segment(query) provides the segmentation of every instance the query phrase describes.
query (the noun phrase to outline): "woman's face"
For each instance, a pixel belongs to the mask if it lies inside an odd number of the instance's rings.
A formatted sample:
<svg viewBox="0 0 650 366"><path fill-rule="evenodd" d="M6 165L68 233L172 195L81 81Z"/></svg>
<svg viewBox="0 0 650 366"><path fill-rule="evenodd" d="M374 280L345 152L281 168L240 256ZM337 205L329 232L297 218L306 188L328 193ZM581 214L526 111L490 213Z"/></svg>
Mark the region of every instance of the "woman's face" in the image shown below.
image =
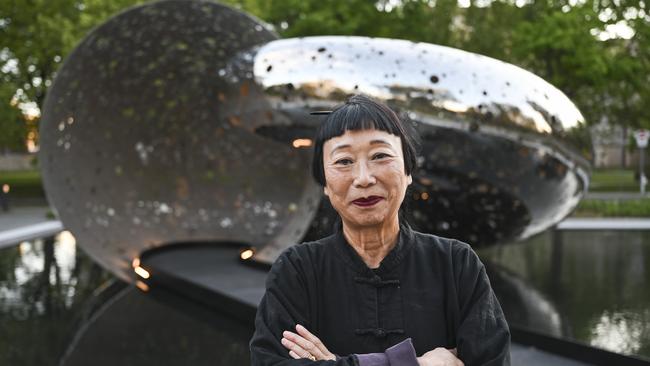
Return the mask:
<svg viewBox="0 0 650 366"><path fill-rule="evenodd" d="M372 130L347 131L344 135L327 140L323 147L323 159L326 184L324 191L334 208L340 215L345 225L351 228L361 228L388 224L397 219L398 210L404 198L407 187L412 181L411 176L405 174L404 161L400 137L378 130Z"/></svg>

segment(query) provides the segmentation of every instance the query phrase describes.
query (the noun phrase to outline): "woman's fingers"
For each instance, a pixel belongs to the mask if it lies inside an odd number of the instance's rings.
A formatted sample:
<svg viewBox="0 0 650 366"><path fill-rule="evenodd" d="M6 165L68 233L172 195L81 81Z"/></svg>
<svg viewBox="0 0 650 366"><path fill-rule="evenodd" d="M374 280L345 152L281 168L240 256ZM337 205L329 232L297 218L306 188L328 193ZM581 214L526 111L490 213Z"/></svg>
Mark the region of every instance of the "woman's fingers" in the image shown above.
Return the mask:
<svg viewBox="0 0 650 366"><path fill-rule="evenodd" d="M302 358L309 358L310 355L315 357L317 359L325 359L324 355L325 356L315 344L299 335L289 331L284 331L283 334L282 344L288 349L293 351Z"/></svg>
<svg viewBox="0 0 650 366"><path fill-rule="evenodd" d="M322 353L325 355L329 354L328 350L318 337L317 337L310 332L303 326L299 324L295 326L298 333L298 334L308 341L315 345L320 351Z"/></svg>
<svg viewBox="0 0 650 366"><path fill-rule="evenodd" d="M310 332L302 325L298 324L296 327L297 332L304 338L312 343L316 346L323 356L322 360L323 359L330 360L335 360L336 358L327 348L322 342L319 338Z"/></svg>
<svg viewBox="0 0 650 366"><path fill-rule="evenodd" d="M310 332L302 325L297 325L296 330L298 334L288 331L283 331L283 336L282 343L286 348L290 350L290 355L295 358L294 355L298 358L309 358L312 356L319 360L335 360L336 358L325 346L320 339Z"/></svg>
<svg viewBox="0 0 650 366"><path fill-rule="evenodd" d="M303 348L298 344L286 338L282 338L281 342L283 346L289 350L290 356L296 359L305 358L309 358L313 355L311 353Z"/></svg>

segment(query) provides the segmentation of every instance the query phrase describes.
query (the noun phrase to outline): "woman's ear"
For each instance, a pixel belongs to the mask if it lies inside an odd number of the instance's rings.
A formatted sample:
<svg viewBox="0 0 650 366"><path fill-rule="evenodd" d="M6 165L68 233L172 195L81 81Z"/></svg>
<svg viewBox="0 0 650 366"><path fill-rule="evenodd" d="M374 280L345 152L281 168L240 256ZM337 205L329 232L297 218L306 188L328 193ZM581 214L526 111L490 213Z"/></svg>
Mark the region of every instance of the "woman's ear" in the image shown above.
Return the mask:
<svg viewBox="0 0 650 366"><path fill-rule="evenodd" d="M412 182L412 175L409 174L407 177L407 180L408 184L406 185L410 185Z"/></svg>
<svg viewBox="0 0 650 366"><path fill-rule="evenodd" d="M329 189L328 189L326 184L323 188L323 191L325 195L329 197Z"/></svg>

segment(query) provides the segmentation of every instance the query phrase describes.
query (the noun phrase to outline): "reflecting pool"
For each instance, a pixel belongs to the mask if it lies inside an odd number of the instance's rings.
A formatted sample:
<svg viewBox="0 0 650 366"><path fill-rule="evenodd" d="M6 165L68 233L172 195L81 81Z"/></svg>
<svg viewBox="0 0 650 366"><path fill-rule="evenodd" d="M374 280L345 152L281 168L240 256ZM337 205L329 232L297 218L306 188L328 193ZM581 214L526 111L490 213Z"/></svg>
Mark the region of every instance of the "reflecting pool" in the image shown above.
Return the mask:
<svg viewBox="0 0 650 366"><path fill-rule="evenodd" d="M110 283L112 276L91 261L77 247L73 237L67 232L62 232L54 237L23 242L18 245L0 250L0 365L55 365L64 352L68 343L84 320L92 307L90 300Z"/></svg>
<svg viewBox="0 0 650 366"><path fill-rule="evenodd" d="M159 292L145 292L123 283L97 265L77 247L73 237L66 231L52 238L26 241L10 248L0 249L0 342L0 365L25 366L38 365L85 366L91 363L96 366L121 366L242 365L248 364L248 341L252 335L250 328L170 294Z"/></svg>
<svg viewBox="0 0 650 366"><path fill-rule="evenodd" d="M133 287L128 287L95 264L79 249L70 233L64 232L52 238L27 241L0 251L0 365L83 365L92 359L94 365L182 365L189 361L193 365L247 364L250 328L182 299L163 298L154 291L145 293ZM650 232L632 231L547 231L524 242L488 248L479 252L510 323L555 336L572 339L616 352L650 358Z"/></svg>
<svg viewBox="0 0 650 366"><path fill-rule="evenodd" d="M485 263L496 293L500 299L509 323L561 337L576 340L593 346L628 355L638 355L650 359L650 231L558 231L548 230L524 242L484 249L478 252Z"/></svg>

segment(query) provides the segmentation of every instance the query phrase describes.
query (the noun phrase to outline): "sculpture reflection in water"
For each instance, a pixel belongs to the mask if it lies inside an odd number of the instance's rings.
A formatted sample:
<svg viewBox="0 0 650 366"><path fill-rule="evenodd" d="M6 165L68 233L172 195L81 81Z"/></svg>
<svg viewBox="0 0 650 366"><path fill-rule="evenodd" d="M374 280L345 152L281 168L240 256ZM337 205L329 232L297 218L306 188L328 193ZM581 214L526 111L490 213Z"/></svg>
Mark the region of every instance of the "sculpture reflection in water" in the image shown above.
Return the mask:
<svg viewBox="0 0 650 366"><path fill-rule="evenodd" d="M566 336L566 326L563 316L559 313L554 304L549 298L521 277L499 264L484 260L486 270L493 288L498 297L509 324L559 338Z"/></svg>
<svg viewBox="0 0 650 366"><path fill-rule="evenodd" d="M201 365L227 366L248 364L250 359L248 342L252 334L250 325L240 323L214 311L210 312L194 303L171 293L144 294L134 287L126 287L106 301L78 330L72 342L68 346L65 355L58 364L62 366L86 366L90 359L95 366L132 365L152 366Z"/></svg>
<svg viewBox="0 0 650 366"><path fill-rule="evenodd" d="M479 254L485 264L494 290L499 299L511 327L530 329L541 333L575 341L617 353L650 359L650 311L647 306L650 302L650 232L625 230L548 230L522 242L480 249Z"/></svg>
<svg viewBox="0 0 650 366"><path fill-rule="evenodd" d="M313 37L279 40L274 32L250 16L213 2L170 0L143 5L119 14L91 32L68 57L48 93L41 124L41 165L48 198L66 227L72 231L93 258L125 280L134 279L130 263L144 251L173 242L222 241L247 243L257 248L255 259L271 263L284 248L306 239L324 235L331 226L322 192L309 176L309 142L321 118L308 115L311 110L330 109L351 94L363 93L389 104L415 125L424 140L418 171L407 199L411 221L416 228L483 246L500 241L527 237L557 223L575 207L588 185L588 164L563 141L564 134L584 123L581 114L562 92L533 74L497 60L441 46L397 40L359 37Z"/></svg>

